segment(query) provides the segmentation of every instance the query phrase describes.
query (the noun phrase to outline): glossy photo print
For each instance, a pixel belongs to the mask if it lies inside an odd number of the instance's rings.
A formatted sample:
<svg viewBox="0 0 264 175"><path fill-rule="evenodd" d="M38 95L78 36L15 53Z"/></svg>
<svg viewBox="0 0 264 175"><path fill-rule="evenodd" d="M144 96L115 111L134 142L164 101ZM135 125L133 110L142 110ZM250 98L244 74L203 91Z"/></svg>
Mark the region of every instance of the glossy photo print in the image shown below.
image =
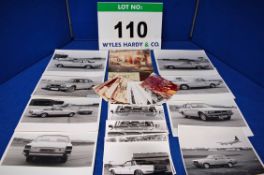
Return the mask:
<svg viewBox="0 0 264 175"><path fill-rule="evenodd" d="M264 172L263 165L248 138L244 133L244 132L241 128L219 127L186 126L180 125L179 128L179 141L183 160L185 167L186 173L189 175L202 175L207 174L230 175L238 175L245 174L250 175L263 174Z"/></svg>

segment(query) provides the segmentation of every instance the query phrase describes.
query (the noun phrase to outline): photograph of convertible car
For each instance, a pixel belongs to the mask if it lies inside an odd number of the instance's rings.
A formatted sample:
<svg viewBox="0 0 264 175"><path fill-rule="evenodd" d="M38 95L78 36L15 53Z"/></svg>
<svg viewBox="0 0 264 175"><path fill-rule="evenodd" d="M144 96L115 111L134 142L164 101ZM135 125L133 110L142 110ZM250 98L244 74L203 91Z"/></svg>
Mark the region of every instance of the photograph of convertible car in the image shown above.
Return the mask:
<svg viewBox="0 0 264 175"><path fill-rule="evenodd" d="M80 71L84 72L95 71L104 71L106 62L106 54L105 52L95 51L84 51L60 50L56 50L48 66L47 67L47 74L51 71Z"/></svg>
<svg viewBox="0 0 264 175"><path fill-rule="evenodd" d="M147 174L168 175L173 175L173 169L171 165L171 161L170 156L168 142L133 142L129 144L125 143L120 143L106 142L104 154L104 175L143 175Z"/></svg>
<svg viewBox="0 0 264 175"><path fill-rule="evenodd" d="M163 112L163 107L159 105L124 105L110 104L109 107L108 120L163 120L165 117L164 110Z"/></svg>
<svg viewBox="0 0 264 175"><path fill-rule="evenodd" d="M168 102L169 115L173 132L177 136L178 125L187 125L208 126L214 126L237 127L242 127L251 134L251 131L248 126L242 114L237 106L233 100L205 100L201 101L172 101Z"/></svg>
<svg viewBox="0 0 264 175"><path fill-rule="evenodd" d="M39 82L34 92L34 95L42 95L47 96L45 95L56 96L65 96L86 97L98 97L95 93L92 88L96 85L102 83L103 79L103 75L96 75L95 73L95 75L87 77L68 77L48 76L43 76Z"/></svg>
<svg viewBox="0 0 264 175"><path fill-rule="evenodd" d="M93 123L97 122L99 109L100 99L98 98L91 98L87 99L81 98L47 98L33 97L26 108L23 114L21 121L23 123L80 123Z"/></svg>
<svg viewBox="0 0 264 175"><path fill-rule="evenodd" d="M214 127L181 126L179 128L179 141L187 175L202 175L206 174L231 175L239 175L243 174L252 175L260 174L264 173L264 169L260 160L248 139L244 134L244 131L240 128Z"/></svg>
<svg viewBox="0 0 264 175"><path fill-rule="evenodd" d="M90 133L69 134L65 133L47 132L16 132L13 137L7 150L2 160L1 165L22 166L34 166L57 167L89 167L93 165L93 160L95 148L96 134Z"/></svg>

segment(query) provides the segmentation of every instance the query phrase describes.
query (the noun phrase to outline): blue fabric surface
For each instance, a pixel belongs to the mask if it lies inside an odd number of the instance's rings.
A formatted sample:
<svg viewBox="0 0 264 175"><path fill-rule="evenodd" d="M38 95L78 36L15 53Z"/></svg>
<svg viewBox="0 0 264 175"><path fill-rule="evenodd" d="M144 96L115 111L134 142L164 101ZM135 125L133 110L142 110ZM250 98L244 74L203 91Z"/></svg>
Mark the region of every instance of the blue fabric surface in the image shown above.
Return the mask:
<svg viewBox="0 0 264 175"><path fill-rule="evenodd" d="M163 26L162 37L163 41L188 40L191 28L193 13L194 15L195 0L175 0L171 1L153 0L144 0L144 2L164 2L163 19ZM70 7L70 11L72 23L74 38L81 40L83 39L88 40L98 40L97 23L97 0L69 0ZM117 2L127 2L127 0L120 0ZM100 2L106 1L110 2L112 1L106 0L100 0ZM140 0L133 0L136 2L143 2Z"/></svg>
<svg viewBox="0 0 264 175"><path fill-rule="evenodd" d="M1 55L0 60L1 64L0 69L0 84L34 63L35 63L47 55L52 53L54 48L59 47L70 41L70 37L69 30L65 0L25 0L21 1L13 0L2 0L0 7L0 35L1 33L0 45Z"/></svg>
<svg viewBox="0 0 264 175"><path fill-rule="evenodd" d="M18 74L14 77L0 86L0 138L1 142L0 147L0 155L2 155L9 140L13 133L21 114L29 99L31 94L47 64L51 56L48 56L24 71ZM264 151L263 147L264 143L264 133L262 132L264 127L264 120L262 114L262 109L264 105L263 99L264 97L264 89L220 61L212 54L208 53L210 58L234 93L237 98L236 100L244 115L255 135L254 137L250 139L262 159L264 158ZM105 123L107 116L107 103L103 101L98 141L94 174L98 175L102 173L102 165L104 145ZM182 175L185 174L181 157L178 140L170 134L169 137L173 161L178 175ZM77 41L73 41L66 45L63 49L93 49L97 48L97 42ZM185 41L187 42L166 42L162 45L170 49L200 49L195 44ZM166 118L168 123L167 110L165 110ZM156 65L154 65L154 69L156 70ZM168 126L170 130L170 125L168 125Z"/></svg>
<svg viewBox="0 0 264 175"><path fill-rule="evenodd" d="M232 67L239 72L245 75L262 86L264 87L264 71L263 67L264 63L263 54L264 46L263 42L264 38L264 24L263 20L264 14L264 1L258 0L200 0L200 4L193 37L193 41L203 48L211 52L228 65Z"/></svg>

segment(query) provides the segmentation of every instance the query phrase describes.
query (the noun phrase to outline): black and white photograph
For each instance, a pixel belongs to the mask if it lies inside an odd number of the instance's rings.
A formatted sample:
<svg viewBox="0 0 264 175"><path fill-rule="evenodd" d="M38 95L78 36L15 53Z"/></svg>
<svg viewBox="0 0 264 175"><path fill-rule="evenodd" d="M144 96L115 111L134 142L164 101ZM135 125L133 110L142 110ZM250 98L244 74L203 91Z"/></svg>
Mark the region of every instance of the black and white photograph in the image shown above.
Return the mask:
<svg viewBox="0 0 264 175"><path fill-rule="evenodd" d="M168 142L150 142L122 143L114 143L109 142L105 145L104 156L104 175L116 175L114 174L127 175L129 174L134 175L142 175L146 174L169 175L175 174L173 166L171 163L171 158L169 149Z"/></svg>
<svg viewBox="0 0 264 175"><path fill-rule="evenodd" d="M253 134L249 127L240 110L236 104L232 99L226 100L221 100L214 100L192 101L170 101L167 103L169 111L169 115L172 131L174 136L177 136L178 126L181 125L186 125L207 126L211 126L234 127L242 127L245 132L248 136L252 136Z"/></svg>
<svg viewBox="0 0 264 175"><path fill-rule="evenodd" d="M211 72L216 72L216 70L206 54L203 50L156 50L154 52L157 63L158 68L161 75L187 75L204 74L213 73Z"/></svg>
<svg viewBox="0 0 264 175"><path fill-rule="evenodd" d="M167 79L178 85L178 90L176 94L170 99L175 100L197 99L205 99L202 97L204 97L208 98L209 96L213 97L221 95L219 96L223 97L224 96L228 98L234 98L233 94L219 74L213 74L212 75L184 76L165 76L163 77Z"/></svg>
<svg viewBox="0 0 264 175"><path fill-rule="evenodd" d="M62 73L68 72L69 74L72 72L100 72L104 72L105 70L106 64L107 52L105 51L94 51L74 50L55 50L55 51L44 73L46 75L56 75Z"/></svg>
<svg viewBox="0 0 264 175"><path fill-rule="evenodd" d="M109 104L108 120L164 120L165 118L164 109L163 111L163 106L159 105L138 105L118 104Z"/></svg>
<svg viewBox="0 0 264 175"><path fill-rule="evenodd" d="M159 132L155 133L143 132L137 132L133 131L135 132L108 132L105 141L108 142L143 142L147 142L168 141L168 134L166 133Z"/></svg>
<svg viewBox="0 0 264 175"><path fill-rule="evenodd" d="M243 175L241 174L252 175L260 174L264 173L263 165L249 140L247 136L244 135L244 131L240 128L216 127L209 127L187 126L183 126L182 124L179 128L179 141L186 172L189 175Z"/></svg>
<svg viewBox="0 0 264 175"><path fill-rule="evenodd" d="M49 97L40 97L33 96L29 102L22 115L19 125L17 127L17 131L60 131L71 130L75 127L82 128L86 131L98 131L98 123L100 114L101 100L100 98L67 98L63 97L59 98Z"/></svg>
<svg viewBox="0 0 264 175"><path fill-rule="evenodd" d="M73 134L64 132L16 132L13 136L7 148L1 161L1 166L12 166L35 167L43 167L43 171L45 171L45 168L68 168L87 167L87 171L92 171L94 163L95 150L96 146L97 134L88 132L82 133L77 133Z"/></svg>
<svg viewBox="0 0 264 175"><path fill-rule="evenodd" d="M107 120L106 125L106 131L109 132L123 132L134 131L138 132L142 131L149 132L168 132L167 129L166 121L158 120L119 120L113 121L115 120Z"/></svg>
<svg viewBox="0 0 264 175"><path fill-rule="evenodd" d="M42 76L34 92L33 91L33 95L46 96L57 96L76 97L100 97L94 92L93 87L103 82L103 75L101 74L92 74L94 75L79 77L72 76L67 77L57 76Z"/></svg>

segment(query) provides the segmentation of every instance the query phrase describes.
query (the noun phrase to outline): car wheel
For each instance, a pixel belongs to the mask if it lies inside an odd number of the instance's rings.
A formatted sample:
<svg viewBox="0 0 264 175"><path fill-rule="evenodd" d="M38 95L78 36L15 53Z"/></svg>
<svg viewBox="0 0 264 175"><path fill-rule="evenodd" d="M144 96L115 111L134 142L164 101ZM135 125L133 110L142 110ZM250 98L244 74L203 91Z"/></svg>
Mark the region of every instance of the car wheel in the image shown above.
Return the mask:
<svg viewBox="0 0 264 175"><path fill-rule="evenodd" d="M209 169L210 168L210 164L206 163L204 163L203 166L205 169Z"/></svg>
<svg viewBox="0 0 264 175"><path fill-rule="evenodd" d="M68 157L69 156L65 155L61 158L61 161L62 163L66 163L68 159Z"/></svg>
<svg viewBox="0 0 264 175"><path fill-rule="evenodd" d="M134 174L135 175L143 175L143 172L140 170L136 170Z"/></svg>
<svg viewBox="0 0 264 175"><path fill-rule="evenodd" d="M43 113L39 116L42 118L44 118L48 116L48 114L47 113Z"/></svg>
<svg viewBox="0 0 264 175"><path fill-rule="evenodd" d="M216 85L212 83L211 85L210 83L210 88L215 88L216 86Z"/></svg>
<svg viewBox="0 0 264 175"><path fill-rule="evenodd" d="M174 69L174 66L167 66L168 69Z"/></svg>
<svg viewBox="0 0 264 175"><path fill-rule="evenodd" d="M111 175L115 175L115 171L113 170L110 171Z"/></svg>
<svg viewBox="0 0 264 175"><path fill-rule="evenodd" d="M203 113L199 113L199 116L201 120L206 121L208 120L208 117Z"/></svg>
<svg viewBox="0 0 264 175"><path fill-rule="evenodd" d="M32 162L32 157L31 156L27 156L26 158L26 162Z"/></svg>
<svg viewBox="0 0 264 175"><path fill-rule="evenodd" d="M187 85L180 85L180 89L183 90L188 90L189 88L189 86Z"/></svg>
<svg viewBox="0 0 264 175"><path fill-rule="evenodd" d="M202 66L196 66L196 69L200 70L201 68L202 70Z"/></svg>
<svg viewBox="0 0 264 175"><path fill-rule="evenodd" d="M232 166L234 165L230 162L226 165L230 168L234 167Z"/></svg>
<svg viewBox="0 0 264 175"><path fill-rule="evenodd" d="M72 112L73 113L69 113L69 117L72 117L76 114Z"/></svg>
<svg viewBox="0 0 264 175"><path fill-rule="evenodd" d="M89 69L93 68L89 65L86 65L85 68Z"/></svg>
<svg viewBox="0 0 264 175"><path fill-rule="evenodd" d="M229 116L225 119L228 120L232 119L231 118L231 116Z"/></svg>
<svg viewBox="0 0 264 175"><path fill-rule="evenodd" d="M68 88L68 91L71 92L76 90L76 87L74 86L72 86Z"/></svg>
<svg viewBox="0 0 264 175"><path fill-rule="evenodd" d="M58 68L62 68L64 66L62 64L58 64L57 66Z"/></svg>

